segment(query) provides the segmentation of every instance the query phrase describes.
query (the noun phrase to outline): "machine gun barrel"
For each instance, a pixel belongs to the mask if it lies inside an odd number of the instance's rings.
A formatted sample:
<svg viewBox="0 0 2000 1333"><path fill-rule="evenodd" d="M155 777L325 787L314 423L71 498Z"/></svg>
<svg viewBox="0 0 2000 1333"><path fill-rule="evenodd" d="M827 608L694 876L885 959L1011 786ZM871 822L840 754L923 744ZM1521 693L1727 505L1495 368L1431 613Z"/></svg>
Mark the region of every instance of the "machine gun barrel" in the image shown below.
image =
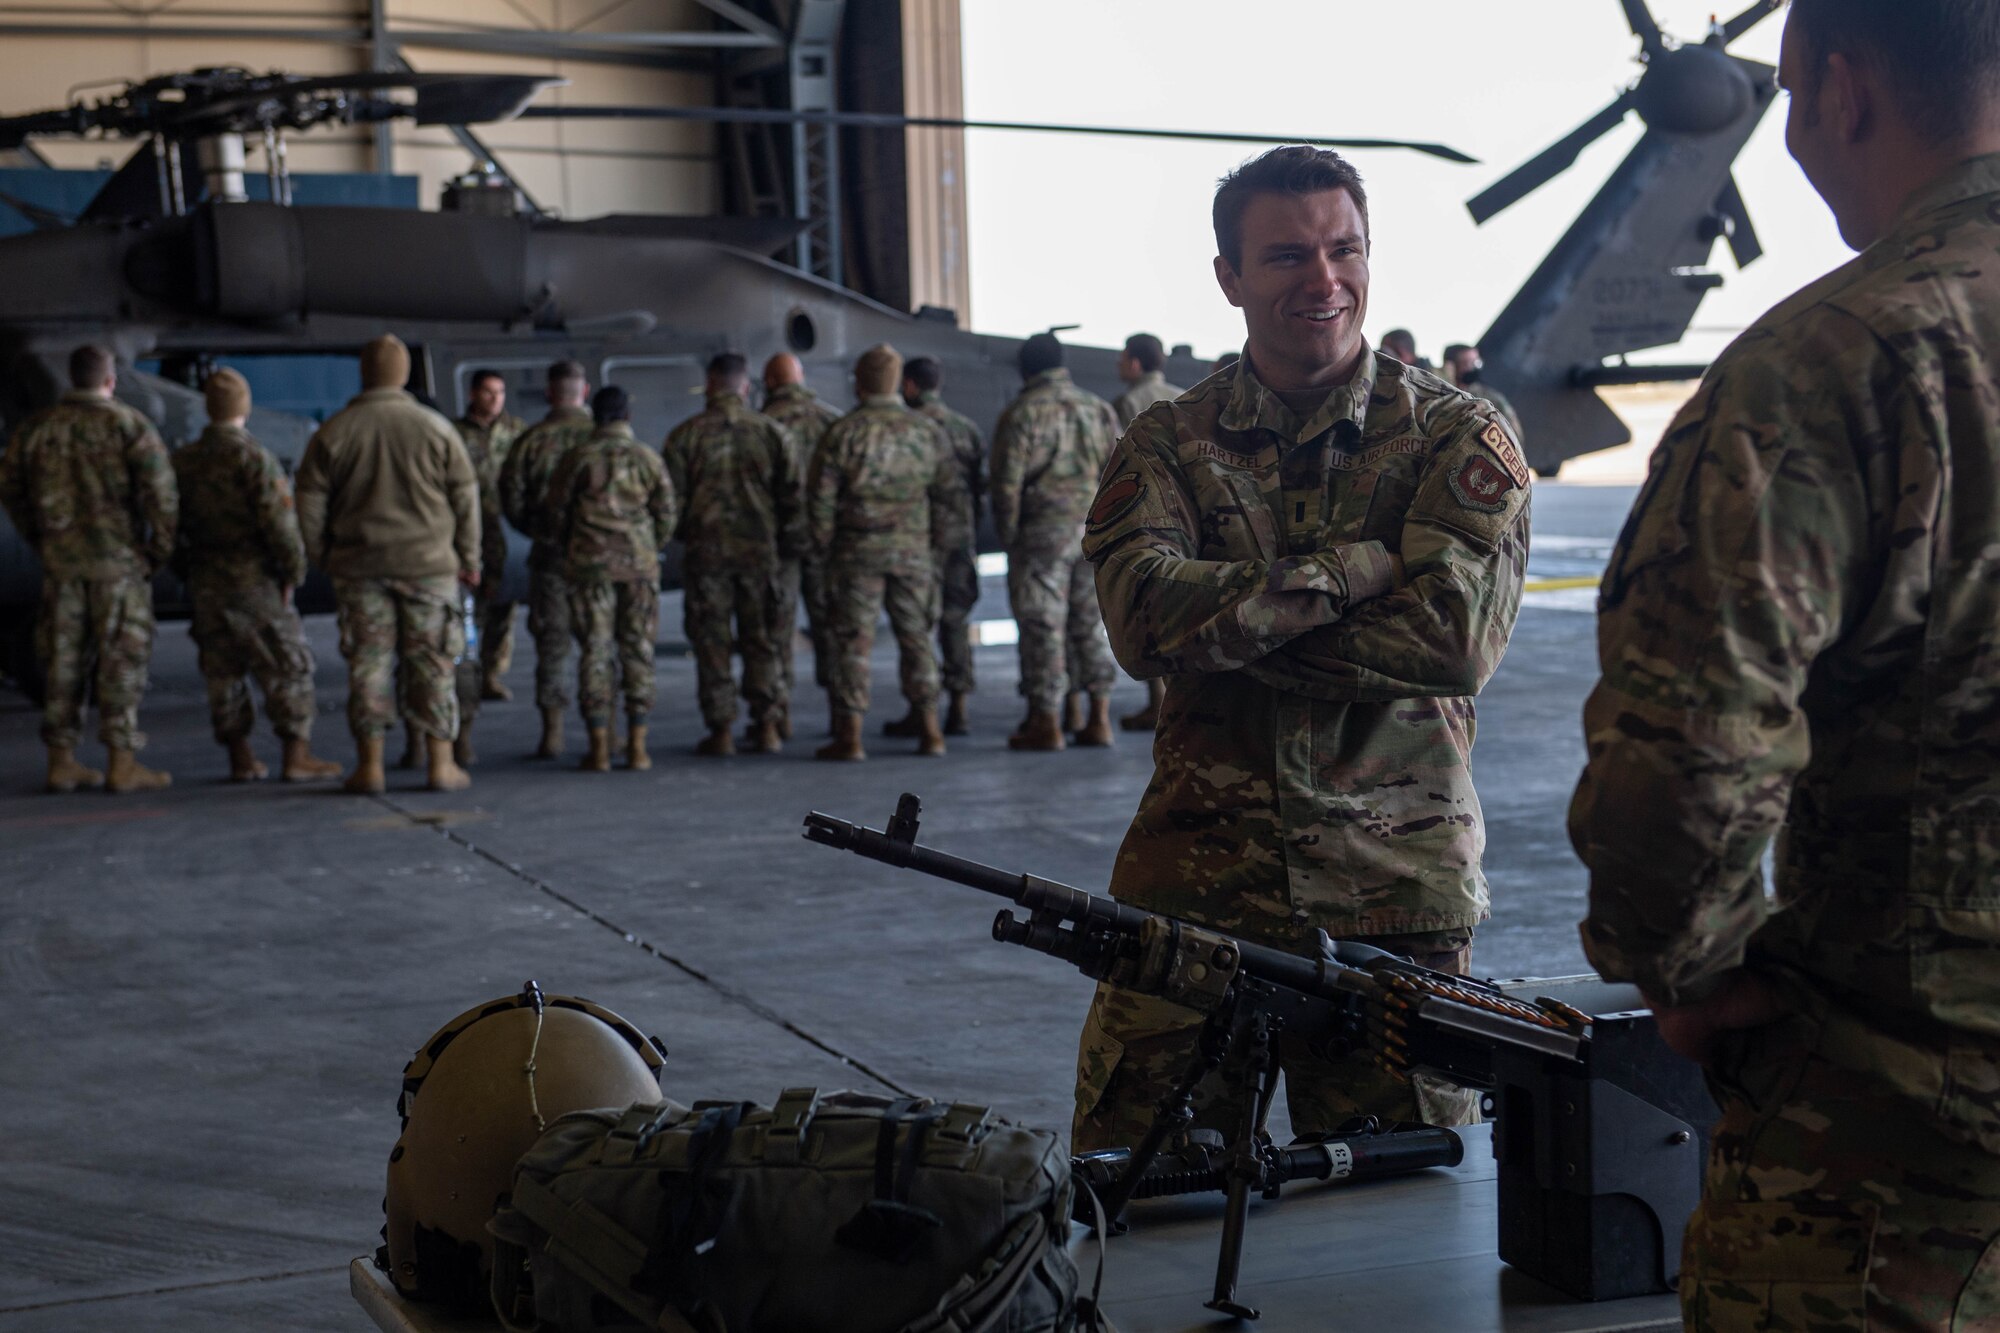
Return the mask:
<svg viewBox="0 0 2000 1333"><path fill-rule="evenodd" d="M1282 1146L1264 1144L1257 1151L1263 1168L1262 1188L1267 1192L1292 1181L1308 1179L1346 1184L1396 1176L1434 1167L1458 1165L1463 1159L1463 1141L1449 1128L1406 1125L1387 1130L1370 1128ZM1130 1198L1143 1199L1225 1191L1230 1181L1227 1154L1220 1144L1186 1143L1160 1152L1131 1190ZM1131 1148L1117 1148L1073 1156L1072 1174L1101 1195L1116 1187L1135 1156ZM1088 1201L1079 1196L1077 1220L1087 1222Z"/></svg>

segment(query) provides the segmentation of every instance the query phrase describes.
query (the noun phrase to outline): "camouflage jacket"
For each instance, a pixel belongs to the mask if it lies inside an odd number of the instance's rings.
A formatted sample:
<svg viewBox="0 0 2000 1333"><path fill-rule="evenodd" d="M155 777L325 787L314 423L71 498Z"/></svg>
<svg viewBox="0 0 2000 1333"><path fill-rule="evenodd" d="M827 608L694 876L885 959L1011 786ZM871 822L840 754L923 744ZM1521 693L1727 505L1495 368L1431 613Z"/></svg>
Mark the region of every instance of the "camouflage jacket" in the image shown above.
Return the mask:
<svg viewBox="0 0 2000 1333"><path fill-rule="evenodd" d="M1121 433L1147 408L1160 401L1168 401L1180 396L1185 391L1167 382L1162 371L1146 372L1113 401L1113 406Z"/></svg>
<svg viewBox="0 0 2000 1333"><path fill-rule="evenodd" d="M490 582L502 578L506 557L506 541L499 498L499 476L512 444L526 428L526 423L511 414L504 414L483 426L461 416L453 422L472 462L479 485L483 576Z"/></svg>
<svg viewBox="0 0 2000 1333"><path fill-rule="evenodd" d="M1001 416L995 430L991 470L991 498L995 526L1001 543L1010 551L1056 547L1075 549L1105 461L1120 433L1110 405L1074 385L1067 370L1058 368L1033 376Z"/></svg>
<svg viewBox="0 0 2000 1333"><path fill-rule="evenodd" d="M628 423L618 422L596 428L583 442L565 452L549 484L547 505L553 517L552 542L563 555L563 577L573 581L641 581L658 585L660 551L672 537L678 516L676 489L658 454L635 439Z"/></svg>
<svg viewBox="0 0 2000 1333"><path fill-rule="evenodd" d="M305 579L307 562L289 483L275 457L241 427L210 424L198 440L173 452L172 462L180 494L181 518L175 568L183 577L216 576L267 581L294 588Z"/></svg>
<svg viewBox="0 0 2000 1333"><path fill-rule="evenodd" d="M1519 416L1509 397L1500 390L1483 380L1466 388L1467 392L1490 403L1501 415L1519 442L1522 438L1522 429Z"/></svg>
<svg viewBox="0 0 2000 1333"><path fill-rule="evenodd" d="M696 566L765 565L796 557L805 545L799 474L794 465L792 438L774 421L750 409L739 394L712 395L705 410L673 429L662 452L682 503L680 538L686 543L688 560Z"/></svg>
<svg viewBox="0 0 2000 1333"><path fill-rule="evenodd" d="M791 446L795 473L802 478L806 476L813 456L832 424L840 419L841 413L816 395L808 386L797 384L784 386L767 393L761 412L785 429Z"/></svg>
<svg viewBox="0 0 2000 1333"><path fill-rule="evenodd" d="M1297 950L1321 927L1337 936L1465 928L1487 915L1483 820L1469 770L1477 693L1500 662L1518 609L1527 553L1530 475L1492 410L1431 376L1376 354L1303 425L1242 361L1138 417L1111 457L1084 536L1113 650L1135 677L1166 677L1151 779L1115 864L1113 896ZM1390 554L1402 558L1405 581L1396 584Z"/></svg>
<svg viewBox="0 0 2000 1333"><path fill-rule="evenodd" d="M828 559L929 566L951 532L950 516L963 502L964 482L938 426L907 409L897 395L871 395L830 429L814 457L805 492L812 542Z"/></svg>
<svg viewBox="0 0 2000 1333"><path fill-rule="evenodd" d="M1599 646L1603 678L1585 706L1590 762L1571 808L1571 837L1592 874L1584 948L1606 977L1632 980L1664 1003L1696 1000L1738 965L1777 979L1818 1023L1822 1053L1916 1096L2000 1152L2000 1017L1992 983L2000 957L2000 383L1979 369L2000 349L2000 154L1970 161L1916 195L1889 236L1763 316L1718 359L1659 447L1601 586ZM1775 904L1766 898L1760 859L1777 833Z"/></svg>
<svg viewBox="0 0 2000 1333"><path fill-rule="evenodd" d="M315 431L297 471L296 496L301 533L309 559L336 577L413 579L472 573L480 568L480 525L477 482L468 453L447 419L416 401L405 389L367 389Z"/></svg>
<svg viewBox="0 0 2000 1333"><path fill-rule="evenodd" d="M949 529L941 545L949 549L965 549L976 545L979 503L986 490L985 461L985 441L977 425L971 419L946 406L937 390L922 393L913 410L937 423L941 429L963 480L963 504L948 517Z"/></svg>
<svg viewBox="0 0 2000 1333"><path fill-rule="evenodd" d="M558 570L564 560L553 536L553 515L547 508L549 484L568 449L590 438L596 427L589 412L580 406L553 407L548 414L514 441L501 467L498 496L505 519L531 540L530 569Z"/></svg>
<svg viewBox="0 0 2000 1333"><path fill-rule="evenodd" d="M174 549L178 501L172 466L160 438L142 414L114 400L85 392L70 392L57 404L32 415L18 428L0 462L0 500L51 578L88 580L147 576L168 562Z"/></svg>

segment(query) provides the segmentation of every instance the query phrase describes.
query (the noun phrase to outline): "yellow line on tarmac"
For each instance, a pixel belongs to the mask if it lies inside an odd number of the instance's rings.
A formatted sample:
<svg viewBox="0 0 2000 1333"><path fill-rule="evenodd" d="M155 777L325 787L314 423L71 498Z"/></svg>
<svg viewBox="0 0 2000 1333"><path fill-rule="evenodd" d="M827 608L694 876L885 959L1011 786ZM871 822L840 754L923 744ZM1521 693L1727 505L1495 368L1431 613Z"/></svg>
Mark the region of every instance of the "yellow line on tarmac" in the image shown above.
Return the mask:
<svg viewBox="0 0 2000 1333"><path fill-rule="evenodd" d="M1529 581L1523 585L1523 592L1530 593L1562 591L1598 587L1601 582L1601 576L1578 576L1580 577L1557 578Z"/></svg>

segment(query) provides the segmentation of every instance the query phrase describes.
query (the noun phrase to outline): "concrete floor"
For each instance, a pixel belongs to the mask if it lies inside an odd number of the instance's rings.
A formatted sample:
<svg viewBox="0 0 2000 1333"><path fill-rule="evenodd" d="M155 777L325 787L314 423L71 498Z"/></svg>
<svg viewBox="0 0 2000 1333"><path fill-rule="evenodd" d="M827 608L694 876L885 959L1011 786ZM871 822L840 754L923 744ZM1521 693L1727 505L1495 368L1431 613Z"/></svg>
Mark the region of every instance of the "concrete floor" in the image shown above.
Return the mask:
<svg viewBox="0 0 2000 1333"><path fill-rule="evenodd" d="M346 1294L345 1262L374 1245L401 1066L433 1028L475 1002L517 989L524 979L602 1001L667 1043L669 1096L763 1099L792 1084L909 1091L984 1102L1032 1123L1067 1126L1074 1041L1090 985L1052 960L989 942L996 900L803 843L798 823L812 807L879 827L905 789L926 799L925 839L948 850L1097 889L1151 768L1144 738L1124 736L1115 750L1027 756L1004 749L1019 710L1013 649L981 648L973 734L936 761L880 741L869 764L835 769L808 762L825 705L802 690L799 738L784 756L697 761L692 662L678 648L678 599L668 598L651 773L595 776L532 760L531 646L516 656L513 703L485 706L475 787L460 796L429 795L405 775L380 799L345 798L326 788L223 784L185 625L163 627L145 713L149 760L176 773L170 792L126 799L41 795L37 715L19 695L0 692L0 1055L0 1330L363 1329L368 1324ZM1584 883L1563 836L1563 814L1582 754L1578 708L1594 674L1593 623L1574 596L1532 595L1503 668L1482 699L1477 774L1487 813L1496 918L1480 932L1474 967L1492 976L1553 975L1584 969L1574 936ZM1539 577L1597 569L1633 491L1544 484L1536 491ZM330 619L314 617L324 751L346 759L342 679ZM898 712L892 656L878 647L876 723ZM981 613L1004 617L1004 588L989 578ZM1114 707L1128 712L1142 692L1124 681Z"/></svg>

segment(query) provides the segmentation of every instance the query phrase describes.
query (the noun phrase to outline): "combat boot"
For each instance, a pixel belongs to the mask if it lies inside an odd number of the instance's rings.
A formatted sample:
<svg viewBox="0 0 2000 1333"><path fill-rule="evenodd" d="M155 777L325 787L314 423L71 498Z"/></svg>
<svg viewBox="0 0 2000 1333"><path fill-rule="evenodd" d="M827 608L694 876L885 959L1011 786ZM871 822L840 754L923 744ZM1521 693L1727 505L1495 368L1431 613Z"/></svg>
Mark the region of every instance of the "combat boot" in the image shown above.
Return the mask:
<svg viewBox="0 0 2000 1333"><path fill-rule="evenodd" d="M932 707L916 710L918 746L916 753L921 757L943 756L946 752L944 734L940 726L936 708Z"/></svg>
<svg viewBox="0 0 2000 1333"><path fill-rule="evenodd" d="M309 741L303 738L287 738L284 742L280 776L287 782L301 782L329 779L340 776L341 770L337 762L319 758L311 753Z"/></svg>
<svg viewBox="0 0 2000 1333"><path fill-rule="evenodd" d="M543 729L539 745L532 758L558 759L562 753L564 742L564 730L563 715L560 709L543 708L542 713Z"/></svg>
<svg viewBox="0 0 2000 1333"><path fill-rule="evenodd" d="M829 761L860 761L867 757L862 742L863 716L859 713L840 711L832 716L832 732L834 739L815 751L814 759Z"/></svg>
<svg viewBox="0 0 2000 1333"><path fill-rule="evenodd" d="M647 746L647 723L635 717L628 719L626 750L626 767L633 771L648 771L652 766Z"/></svg>
<svg viewBox="0 0 2000 1333"><path fill-rule="evenodd" d="M967 692L951 692L948 711L943 727L944 733L948 736L962 736L970 733L967 712Z"/></svg>
<svg viewBox="0 0 2000 1333"><path fill-rule="evenodd" d="M454 760L454 741L427 735L427 788L433 791L454 792L468 789L472 782L471 776Z"/></svg>
<svg viewBox="0 0 2000 1333"><path fill-rule="evenodd" d="M1059 716L1054 710L1031 709L1021 726L1008 739L1008 748L1019 751L1063 751L1066 746Z"/></svg>
<svg viewBox="0 0 2000 1333"><path fill-rule="evenodd" d="M383 768L384 738L380 733L356 738L357 757L356 766L343 785L345 792L358 795L379 794L386 790L386 779Z"/></svg>
<svg viewBox="0 0 2000 1333"><path fill-rule="evenodd" d="M1089 716L1086 725L1074 733L1073 743L1080 747L1108 747L1113 744L1114 738L1109 712L1109 697L1093 695L1090 700Z"/></svg>
<svg viewBox="0 0 2000 1333"><path fill-rule="evenodd" d="M400 770L412 770L425 766L427 759L422 734L415 728L405 723L405 748L395 767Z"/></svg>
<svg viewBox="0 0 2000 1333"><path fill-rule="evenodd" d="M1085 697L1082 693L1070 693L1065 695L1061 728L1065 735L1072 735L1083 730L1086 724Z"/></svg>
<svg viewBox="0 0 2000 1333"><path fill-rule="evenodd" d="M921 735L921 718L919 709L911 705L903 717L885 722L881 728L881 734L886 738L914 738Z"/></svg>
<svg viewBox="0 0 2000 1333"><path fill-rule="evenodd" d="M268 768L258 760L247 737L235 739L227 744L230 767L229 781L239 783L263 780L268 776Z"/></svg>
<svg viewBox="0 0 2000 1333"><path fill-rule="evenodd" d="M1164 697L1164 682L1158 679L1148 680L1148 702L1139 711L1121 718L1120 727L1128 731L1154 731L1157 726L1159 710Z"/></svg>
<svg viewBox="0 0 2000 1333"><path fill-rule="evenodd" d="M73 747L51 745L48 750L47 787L51 793L71 793L80 787L97 788L104 784L104 775L102 771L86 767L75 759Z"/></svg>
<svg viewBox="0 0 2000 1333"><path fill-rule="evenodd" d="M483 701L494 701L507 702L513 698L511 690L496 675L488 675L482 681L480 697Z"/></svg>
<svg viewBox="0 0 2000 1333"><path fill-rule="evenodd" d="M593 772L609 772L611 768L610 750L611 746L610 729L608 725L593 725L588 727L588 750L579 765L580 771Z"/></svg>
<svg viewBox="0 0 2000 1333"><path fill-rule="evenodd" d="M780 706L778 714L778 728L781 739L787 741L793 739L793 725L789 703Z"/></svg>
<svg viewBox="0 0 2000 1333"><path fill-rule="evenodd" d="M128 749L110 748L104 785L109 792L118 793L164 789L171 785L171 773L147 769L137 762L135 752Z"/></svg>
<svg viewBox="0 0 2000 1333"><path fill-rule="evenodd" d="M736 754L736 746L728 724L724 724L715 728L697 744L694 752L698 757L728 757Z"/></svg>
<svg viewBox="0 0 2000 1333"><path fill-rule="evenodd" d="M461 768L468 769L473 766L476 760L476 753L470 737L472 721L462 715L458 735L453 744L454 760Z"/></svg>
<svg viewBox="0 0 2000 1333"><path fill-rule="evenodd" d="M754 747L757 753L774 754L782 752L784 742L781 718L774 714L757 725Z"/></svg>

